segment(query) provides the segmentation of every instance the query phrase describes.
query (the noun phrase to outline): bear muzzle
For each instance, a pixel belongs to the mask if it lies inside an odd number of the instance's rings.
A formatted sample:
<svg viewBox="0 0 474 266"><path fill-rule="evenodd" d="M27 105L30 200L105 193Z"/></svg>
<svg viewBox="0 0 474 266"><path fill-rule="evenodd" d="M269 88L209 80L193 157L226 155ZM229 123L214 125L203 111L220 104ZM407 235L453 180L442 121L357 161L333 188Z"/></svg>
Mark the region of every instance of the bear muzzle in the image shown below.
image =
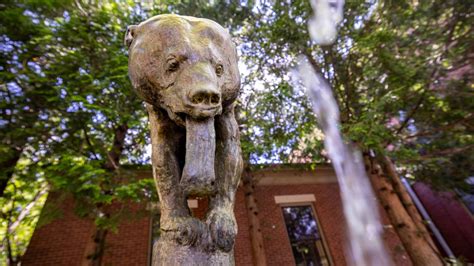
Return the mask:
<svg viewBox="0 0 474 266"><path fill-rule="evenodd" d="M189 116L193 117L195 119L204 119L212 117L221 113L222 111L222 96L220 92L212 82L206 83L208 84L191 85L192 87L187 92L184 99L185 107Z"/></svg>

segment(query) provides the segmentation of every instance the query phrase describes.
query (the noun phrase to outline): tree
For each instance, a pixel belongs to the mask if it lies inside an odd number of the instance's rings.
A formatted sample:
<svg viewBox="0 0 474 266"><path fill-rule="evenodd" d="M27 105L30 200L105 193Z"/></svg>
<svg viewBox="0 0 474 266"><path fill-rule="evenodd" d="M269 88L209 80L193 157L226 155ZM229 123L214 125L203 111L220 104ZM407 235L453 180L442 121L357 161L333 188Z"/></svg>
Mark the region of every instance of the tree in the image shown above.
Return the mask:
<svg viewBox="0 0 474 266"><path fill-rule="evenodd" d="M145 141L142 128L146 127L140 102L134 95L127 77L126 56L122 46L123 24L140 14L132 14L133 9L124 4L108 3L83 7L78 3L63 2L59 5L50 1L26 3L13 3L5 10L3 35L6 47L13 46L4 50L2 67L8 71L2 76L6 97L2 104L2 112L5 116L2 132L6 156L9 170L3 180L2 194L12 176L16 180L29 175L20 175L20 169L30 174L29 182L39 182L43 177L54 189L72 194L77 202L80 215L94 219L97 226L97 243L90 260L100 263L103 244L108 230L115 228L119 217L126 214L125 210L111 211L111 205L118 201L145 201L151 197L153 184L151 180L123 180L126 171L120 167L122 154L125 150L129 155L127 161L132 162L136 160L137 146L141 149ZM18 22L23 23L22 28L30 35L18 36L15 28ZM4 200L15 202L15 196L10 195ZM19 161L25 162L26 166L19 168ZM53 12L48 7L60 7ZM12 231L8 226L7 238ZM25 203L23 211L30 206ZM28 28L29 24L33 27L32 32Z"/></svg>
<svg viewBox="0 0 474 266"><path fill-rule="evenodd" d="M126 26L140 22L156 14L182 11L192 15L210 17L223 23L222 11L235 22L244 19L252 6L242 7L236 3L220 2L212 5L190 1L171 1L142 4L129 1L118 3L113 1L84 5L77 1L45 1L11 1L2 6L2 70L1 132L2 140L1 153L0 199L8 206L18 206L19 213L8 211L16 208L2 210L5 234L1 235L5 243L16 233L9 224L19 222L23 211L36 202L34 195L41 193L39 198L44 202L43 185L48 184L49 190L62 192L72 196L76 203L76 211L82 217L94 220L97 230L91 238L92 246L89 258L93 264L100 264L109 230L114 230L120 221L132 215L123 208L128 201L145 202L157 199L153 179L135 180L125 164L144 164L148 162L145 150L147 144L148 122L141 102L135 95L129 82L126 51L123 42ZM17 241L23 246L16 251L5 250L11 264L18 263L36 219L31 215L33 223L23 223L29 235ZM29 184L32 188L20 190L16 182ZM8 244L4 247L20 246Z"/></svg>
<svg viewBox="0 0 474 266"><path fill-rule="evenodd" d="M247 130L252 141L265 147L252 151L257 154L263 151L272 155L266 157L290 161L291 147L300 147L299 153L304 158L312 157L314 161L325 159L317 129L294 119L292 123L280 123L278 118L287 115L287 110L293 111L294 117L310 117L305 98L297 99L299 83L290 81L290 69L296 65L297 58L301 55L330 82L340 106L344 133L364 151L369 162L369 173L376 167L378 175L372 177L380 198L414 263L425 264L440 263L437 252L416 209L402 186L393 160L397 160L400 170L419 179L433 181L441 177L445 187L460 185L474 170L463 162L472 156L472 127L468 126L472 119L472 106L470 97L460 99L459 95L467 95L472 77L472 69L467 66L472 45L469 13L473 11L463 3L454 2L432 3L407 3L393 5L389 2L351 2L346 4L344 21L341 26L337 42L329 46L316 46L310 40L305 26L312 11L307 1L275 1L261 6L254 22L259 28L249 28L244 37L244 51L248 52L245 58L249 65L253 65L257 76L264 78L262 93L250 94L246 106L259 106L249 119ZM282 137L277 132L281 126L287 126ZM278 113L263 109L271 105L273 110L284 110ZM287 107L299 106L299 111Z"/></svg>
<svg viewBox="0 0 474 266"><path fill-rule="evenodd" d="M99 263L107 233L127 214L111 210L114 203L131 201L146 201L155 196L152 181L128 179L127 164L146 164L147 118L128 81L126 52L122 44L125 27L160 13L174 13L210 18L229 28L236 39L243 64L242 71L243 88L239 116L242 132L242 147L249 166L261 163L304 162L326 162L321 134L301 86L290 73L301 54L330 82L341 109L343 133L365 152L374 187L378 189L383 206L394 214L390 218L401 236L413 236L414 231L425 230L415 209L398 181L400 174L429 182L440 187L463 187L465 178L473 174L472 102L472 6L462 1L427 2L347 1L337 43L330 46L317 46L309 40L306 23L312 12L308 0L262 2L255 6L252 1L159 1L148 4L129 2L104 1L99 4L84 5L76 1L37 1L8 1L0 5L1 70L0 131L0 200L2 204L2 247L22 247L10 252L10 262L18 261L36 219L31 213L37 213L44 200L43 188L66 191L76 199L79 215L95 219L100 244L91 251L93 260ZM428 238L423 237L417 248L431 254ZM22 230L24 237L13 239L13 234ZM10 227L18 221L19 225L12 231ZM19 244L7 245L12 239Z"/></svg>

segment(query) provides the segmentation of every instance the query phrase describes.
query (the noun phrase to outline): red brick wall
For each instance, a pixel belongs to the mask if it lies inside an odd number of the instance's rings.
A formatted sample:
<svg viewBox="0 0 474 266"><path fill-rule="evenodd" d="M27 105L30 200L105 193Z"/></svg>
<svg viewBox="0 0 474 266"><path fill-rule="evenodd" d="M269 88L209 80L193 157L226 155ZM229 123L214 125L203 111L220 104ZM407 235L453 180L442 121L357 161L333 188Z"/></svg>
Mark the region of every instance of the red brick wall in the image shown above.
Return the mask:
<svg viewBox="0 0 474 266"><path fill-rule="evenodd" d="M282 185L276 185L256 186L255 195L260 212L261 225L268 265L294 265L294 260L282 213L281 206L275 203L274 197L278 195L313 194L317 200L313 204L319 224L327 244L329 255L335 265L346 265L346 260L344 252L346 242L345 227L339 191L337 183L320 183L322 184ZM73 200L67 199L61 206L64 216L43 227L36 230L23 260L23 265L80 265L86 253L87 246L94 232L94 227L91 221L80 219L73 214ZM116 233L110 232L107 237L107 247L103 265L146 265L149 257L149 244L150 222L149 217L122 223ZM238 233L235 245L235 257L236 265L252 265L250 234L243 190L239 189L236 198L235 213L238 225ZM401 246L398 237L392 228L385 229L384 239L397 265L410 265L409 259ZM198 216L202 216L206 208L200 199L198 209L193 211ZM389 224L386 216L382 214L383 224Z"/></svg>
<svg viewBox="0 0 474 266"><path fill-rule="evenodd" d="M321 184L317 185L302 185L280 186L257 186L255 193L258 206L259 206L262 232L264 237L264 242L268 265L295 265L293 256L282 213L281 206L275 203L274 197L278 195L314 194L317 201L313 203L320 223L319 226L323 233L329 248L328 252L332 258L335 265L345 265L345 259L343 250L344 234L343 216L339 198L339 194L337 184Z"/></svg>
<svg viewBox="0 0 474 266"><path fill-rule="evenodd" d="M107 246L104 261L104 265L123 265L132 266L147 265L150 253L150 218L141 218L143 219L134 220L122 223L119 227L117 233L109 233L107 237Z"/></svg>
<svg viewBox="0 0 474 266"><path fill-rule="evenodd" d="M192 216L197 218L201 220L205 220L206 215L208 210L208 198L198 198L196 199L198 202L198 207L196 208L192 208L191 210Z"/></svg>
<svg viewBox="0 0 474 266"><path fill-rule="evenodd" d="M420 182L417 182L413 187L416 193L422 202L434 223L445 239L447 243L456 257L462 257L471 263L474 263L474 220L468 209L459 202L454 193L448 192L437 192L433 190L427 185Z"/></svg>
<svg viewBox="0 0 474 266"><path fill-rule="evenodd" d="M327 245L329 255L335 265L346 265L345 251L347 240L345 232L345 220L343 214L341 199L339 193L339 188L337 183L323 183L311 185L306 184L302 185L270 186L257 186L255 194L260 213L261 225L264 241L266 255L268 265L295 265L291 248L285 225L283 218L281 206L275 203L274 196L280 195L314 194L316 199L312 204L314 207L318 221L318 225L323 235ZM397 265L412 265L407 255L400 244L400 241L393 229L388 228L384 232L384 239L388 249ZM382 220L384 224L389 224L387 217L382 214Z"/></svg>
<svg viewBox="0 0 474 266"><path fill-rule="evenodd" d="M81 265L90 249L92 236L95 234L95 227L92 220L85 219L81 219L74 214L74 203L71 198L67 198L58 205L61 211L61 216L46 225L36 229L25 254L22 259L22 265L33 265L37 266L48 265L68 266ZM149 247L150 219L146 217L124 222L118 227L118 232L109 232L107 236L106 247L104 258L104 265L146 265L149 254ZM57 200L57 194L50 195L46 204L51 204ZM133 209L138 209L138 206L132 206Z"/></svg>
<svg viewBox="0 0 474 266"><path fill-rule="evenodd" d="M73 211L74 207L73 200L69 198L63 201L60 205L61 214L60 218L56 219L52 222L42 227L36 229L30 242L27 250L22 259L22 265L80 265L87 244L93 232L93 225L90 221L78 218ZM56 195L50 195L46 204L50 204L56 200Z"/></svg>

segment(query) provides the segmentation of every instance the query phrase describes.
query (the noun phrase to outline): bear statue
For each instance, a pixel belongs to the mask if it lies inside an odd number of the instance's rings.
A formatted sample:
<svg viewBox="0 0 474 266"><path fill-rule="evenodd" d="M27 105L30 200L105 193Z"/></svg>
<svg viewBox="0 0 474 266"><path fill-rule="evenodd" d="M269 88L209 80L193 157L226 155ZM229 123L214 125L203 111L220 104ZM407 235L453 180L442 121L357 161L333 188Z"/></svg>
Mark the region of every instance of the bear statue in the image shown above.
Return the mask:
<svg viewBox="0 0 474 266"><path fill-rule="evenodd" d="M235 196L243 166L237 122L234 113L234 102L239 94L240 84L236 49L227 30L215 22L207 19L174 15L157 15L137 25L129 26L124 40L129 50L129 77L136 92L144 101L148 112L152 144L152 160L153 172L161 204L160 237L154 248L154 265L179 265L233 264L233 248L237 227L233 211ZM205 219L201 220L191 216L186 200L191 196L208 197L209 207ZM195 253L195 258L186 258Z"/></svg>

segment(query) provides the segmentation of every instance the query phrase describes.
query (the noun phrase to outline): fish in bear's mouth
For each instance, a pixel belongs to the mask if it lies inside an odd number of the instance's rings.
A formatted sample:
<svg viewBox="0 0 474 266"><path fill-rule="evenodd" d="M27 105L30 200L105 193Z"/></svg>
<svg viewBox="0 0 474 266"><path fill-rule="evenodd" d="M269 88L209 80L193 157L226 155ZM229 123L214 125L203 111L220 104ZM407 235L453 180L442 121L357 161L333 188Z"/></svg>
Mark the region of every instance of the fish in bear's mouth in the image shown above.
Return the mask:
<svg viewBox="0 0 474 266"><path fill-rule="evenodd" d="M185 145L181 145L181 150L177 153L177 158L180 163L181 173L180 182L180 186L187 196L210 196L216 194L215 183L216 178L215 171L216 135L214 117L210 117L202 119L195 119L184 113L175 113L174 122L179 125L182 120L185 131ZM176 121L176 118L180 119L181 121Z"/></svg>

